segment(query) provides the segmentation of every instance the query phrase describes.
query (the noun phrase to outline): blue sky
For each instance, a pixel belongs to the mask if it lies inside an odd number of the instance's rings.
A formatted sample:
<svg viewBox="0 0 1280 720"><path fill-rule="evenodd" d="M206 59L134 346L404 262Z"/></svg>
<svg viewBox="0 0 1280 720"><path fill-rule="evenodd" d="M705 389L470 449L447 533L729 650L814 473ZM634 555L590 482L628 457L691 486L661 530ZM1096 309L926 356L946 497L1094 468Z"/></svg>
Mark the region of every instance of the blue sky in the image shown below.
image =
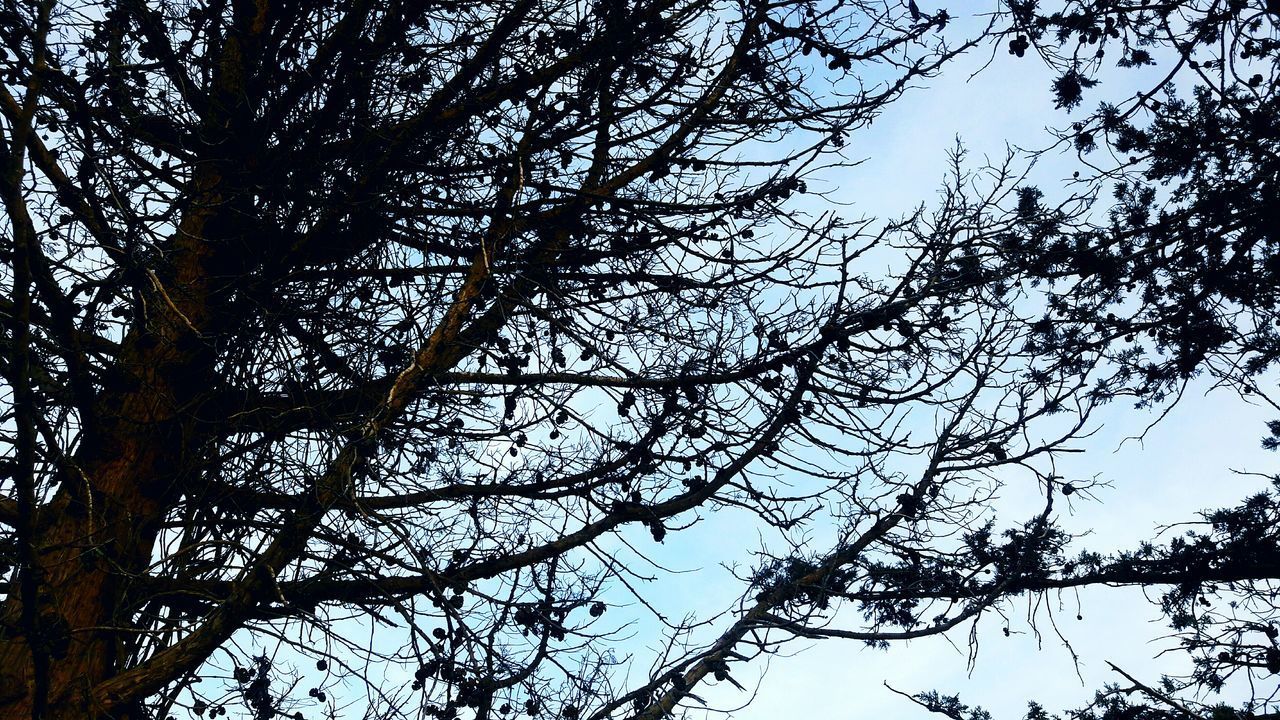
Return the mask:
<svg viewBox="0 0 1280 720"><path fill-rule="evenodd" d="M1040 611L1040 641L1026 622L1027 602L1014 603L1008 639L1002 635L1000 618L989 615L980 627L978 657L971 675L967 667L967 627L948 638L931 638L895 646L885 653L846 642L811 643L793 657L778 660L764 677L757 699L733 717L749 720L784 717L839 720L880 717L923 718L932 716L884 688L884 682L908 693L936 689L989 709L997 720L1021 719L1028 700L1037 700L1052 710L1080 706L1104 682L1122 680L1106 668L1109 660L1139 678L1157 680L1160 673L1186 670L1181 655L1155 656L1173 642L1157 640L1166 632L1156 607L1143 598L1141 590L1097 588L1076 593L1046 598L1058 626L1080 659L1078 678L1069 649L1054 635L1045 610ZM1259 448L1262 424L1271 414L1225 393L1192 393L1141 442L1120 443L1151 416L1122 406L1111 407L1094 422L1101 429L1089 442L1076 444L1090 451L1071 458L1067 476L1098 476L1114 486L1097 490L1098 501L1076 501L1062 523L1076 532L1091 532L1080 545L1099 550L1127 546L1156 537L1159 525L1186 520L1207 505L1228 505L1263 487L1259 478L1233 475L1230 469L1264 471L1274 467L1274 456ZM1012 506L1034 507L1034 489L1009 484L1001 499ZM730 692L707 695L728 702Z"/></svg>
<svg viewBox="0 0 1280 720"><path fill-rule="evenodd" d="M934 717L884 687L885 682L907 693L936 689L989 709L998 720L1020 719L1031 699L1053 711L1082 706L1103 683L1123 680L1106 666L1111 661L1136 677L1156 682L1161 672L1178 673L1188 668L1184 655L1159 653L1173 646L1157 609L1139 590L1098 588L1046 599L1038 611L1040 638L1027 622L1027 602L1015 603L1006 638L1001 617L987 616L979 627L979 651L972 673L968 667L968 627L940 637L900 644L883 653L838 640L794 644L792 657L778 657L767 670L755 663L734 674L748 689L758 680L758 696L731 716L745 720L782 718L833 719ZM1077 533L1090 533L1079 546L1102 551L1131 547L1143 540L1170 537L1177 529L1158 535L1159 526L1193 519L1197 510L1233 504L1264 487L1264 480L1231 471L1272 472L1276 456L1259 448L1264 422L1274 415L1227 391L1207 392L1206 382L1193 386L1178 406L1142 440L1124 440L1142 432L1157 414L1117 403L1096 416L1091 438L1072 444L1087 452L1069 456L1061 465L1066 476L1104 481L1093 499L1076 497L1061 523ZM1003 158L1008 144L1028 148L1046 147L1052 140L1045 128L1069 126L1069 116L1053 107L1049 73L1035 58L1013 59L1000 46L995 54L966 56L888 108L872 127L850 137L849 156L866 162L809 185L852 207L851 213L889 219L935 199L946 168L946 153L960 137L975 163ZM709 608L741 587L714 563L717 557L739 555L757 541L728 518L713 518L680 538L681 556L669 560L692 572L681 587L663 596L672 609L685 602ZM1071 152L1041 158L1034 175L1050 196L1079 166ZM1042 499L1034 486L1010 481L997 504L1012 517L1029 515ZM1150 74L1113 70L1093 93L1092 100L1128 97ZM747 694L721 684L700 694L716 707L727 708L747 701ZM1056 636L1050 614L1070 647ZM1243 698L1228 691L1222 699L1229 702ZM990 57L992 65L973 76Z"/></svg>
<svg viewBox="0 0 1280 720"><path fill-rule="evenodd" d="M914 720L932 716L884 687L885 682L907 693L935 689L987 707L998 720L1019 720L1029 699L1055 711L1083 704L1103 682L1118 679L1106 669L1109 661L1146 680L1185 668L1181 656L1155 657L1172 643L1157 639L1166 632L1157 611L1138 590L1098 589L1052 598L1038 612L1041 638L1026 621L1026 603L1014 603L1006 638L1001 617L990 615L980 624L977 662L969 672L967 626L951 634L897 645L883 653L850 641L797 642L767 667L760 662L734 668L734 676L749 689L759 683L756 698L731 715L742 720L902 718ZM1155 415L1118 404L1095 416L1091 438L1073 444L1088 451L1065 458L1060 468L1067 478L1094 478L1112 485L1096 490L1096 500L1077 496L1061 523L1077 533L1090 533L1079 545L1104 552L1156 537L1158 525L1191 519L1201 508L1233 504L1263 486L1261 479L1231 474L1231 469L1267 472L1275 467L1275 457L1258 447L1264 421L1274 416L1226 392L1207 394L1198 386L1141 442L1123 440L1142 431ZM810 187L851 208L847 214L892 219L936 199L947 165L947 152L960 137L974 165L1004 157L1008 144L1037 149L1051 142L1046 126L1066 127L1071 119L1053 107L1049 74L1034 58L1015 59L998 47L987 70L973 75L991 55L974 54L956 61L943 73L889 106L873 126L851 136L847 156L866 162L811 181ZM624 537L665 567L686 572L648 584L637 582L646 597L674 619L689 611L703 617L733 607L744 587L722 563L749 564L759 523L739 512L700 510L703 521L660 546L650 542L646 528L636 528ZM646 677L648 650L660 646L655 625L635 603L605 616L606 621L642 617L623 632L635 633L622 647L637 654L633 678ZM1010 477L997 502L1004 521L1030 515L1042 499L1035 485ZM1073 155L1044 157L1034 174L1050 195L1077 168ZM723 683L694 690L718 709L745 704L750 696ZM1129 72L1105 77L1093 97L1126 97L1142 77ZM650 569L631 552L615 543L616 559L640 575ZM628 603L626 592L615 583L607 599L614 604ZM1054 635L1050 612L1072 649ZM969 27L959 19L949 31L961 36Z"/></svg>

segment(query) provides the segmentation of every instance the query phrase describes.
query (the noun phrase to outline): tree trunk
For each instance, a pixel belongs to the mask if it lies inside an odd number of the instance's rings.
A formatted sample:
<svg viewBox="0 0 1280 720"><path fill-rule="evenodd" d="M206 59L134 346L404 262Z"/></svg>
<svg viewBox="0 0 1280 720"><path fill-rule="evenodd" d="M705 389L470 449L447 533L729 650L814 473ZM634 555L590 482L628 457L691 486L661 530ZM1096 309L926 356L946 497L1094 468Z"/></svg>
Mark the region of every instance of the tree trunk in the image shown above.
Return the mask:
<svg viewBox="0 0 1280 720"><path fill-rule="evenodd" d="M121 670L137 637L130 632L133 610L123 605L130 578L147 570L162 520L179 499L198 468L204 442L193 422L191 410L211 387L211 349L198 338L210 325L207 280L212 245L205 239L214 208L218 207L217 178L206 176L196 181L196 196L202 199L184 219L173 238L164 280L147 269L141 275L152 284L143 290L149 315L136 321L121 345L114 382L100 392L92 418L84 419L84 435L73 459L58 471L58 491L33 519L39 589L37 638L23 627L21 597L13 591L0 609L0 720L29 720L38 706L32 650L33 642L44 648L50 658L44 718L131 717L128 707L110 709L91 706L91 688Z"/></svg>

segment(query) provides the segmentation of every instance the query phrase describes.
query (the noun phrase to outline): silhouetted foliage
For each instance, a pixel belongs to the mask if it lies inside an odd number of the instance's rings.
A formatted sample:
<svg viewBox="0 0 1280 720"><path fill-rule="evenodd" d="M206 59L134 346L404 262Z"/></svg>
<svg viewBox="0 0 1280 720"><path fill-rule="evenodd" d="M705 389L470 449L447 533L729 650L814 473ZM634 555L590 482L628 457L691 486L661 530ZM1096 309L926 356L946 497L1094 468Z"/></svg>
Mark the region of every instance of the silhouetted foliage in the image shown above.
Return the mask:
<svg viewBox="0 0 1280 720"><path fill-rule="evenodd" d="M1060 107L1072 108L1089 99L1098 74L1107 64L1135 71L1154 65L1154 78L1132 98L1103 97L1096 110L1074 122L1062 138L1073 145L1089 169L1081 180L1111 198L1108 222L1091 227L1035 226L1012 244L1022 253L1020 243L1050 250L1028 252L1029 271L1071 285L1060 290L1044 326L1045 343L1053 346L1066 333L1078 342L1124 341L1110 357L1124 367L1118 383L1142 397L1161 399L1180 388L1188 378L1205 369L1251 393L1250 382L1280 359L1280 295L1280 239L1275 221L1280 145L1277 62L1279 13L1273 3L1236 0L1155 4L1107 0L1040 6L1033 0L1008 2L1018 49L1032 45L1060 74L1053 87Z"/></svg>
<svg viewBox="0 0 1280 720"><path fill-rule="evenodd" d="M1140 126L1129 109L1104 109L1074 131L1079 150L1126 146L1150 161L1107 171L1123 182L1111 225L1091 226L1087 191L1055 203L1006 165L972 171L959 150L937 208L888 223L843 216L816 189L851 137L912 84L966 49L999 40L1012 17L1016 57L1148 10L1108 5L1046 17L1020 4L966 41L945 40L948 12L909 3L784 0L775 3L546 0L310 3L32 3L0 11L4 296L1 545L9 575L0 616L0 718L285 716L659 718L703 700L694 690L759 657L796 638L849 638L877 646L958 628L1020 595L1097 583L1174 586L1165 603L1177 619L1208 584L1274 578L1273 500L1214 521L1214 535L1129 555L1073 557L1069 535L1054 525L1055 502L1092 486L1054 473L1054 461L1100 403L1128 390L1152 398L1216 359L1240 356L1253 376L1271 363L1273 331L1244 321L1274 314L1275 237L1261 215L1275 189L1270 80L1236 90L1251 119L1199 92ZM644 589L648 543L672 543L711 512L756 523L762 541L737 603L715 618L670 619ZM1039 487L1044 505L1029 518L996 517L989 501L1010 477ZM1096 67L1075 61L1053 86L1061 108L1089 100ZM661 636L650 669L627 668L627 623L639 619ZM1179 628L1212 645L1241 625L1192 613ZM1237 34L1275 33L1236 6L1207 14ZM1113 341L1147 329L1172 356L1161 360ZM1203 676L1271 661L1255 647ZM933 696L936 707L979 720L955 699ZM1182 181L1166 213L1158 185ZM1124 64L1147 65L1136 38Z"/></svg>
<svg viewBox="0 0 1280 720"><path fill-rule="evenodd" d="M1043 201L1056 193L1029 186L1018 187L1019 229L1002 238L1004 255L1051 288L1046 314L1035 325L1034 350L1057 356L1060 366L1071 366L1082 348L1102 348L1110 375L1093 389L1095 398L1134 397L1143 406L1181 395L1193 377L1206 375L1272 407L1278 407L1262 386L1280 355L1280 236L1275 218L1280 177L1277 94L1280 6L1273 2L1072 2L1054 4L1009 0L1008 53L1024 58L1030 48L1058 72L1052 87L1058 108L1072 109L1100 94L1102 102L1058 137L1078 154L1085 173L1076 172L1076 194L1103 197L1107 222L1080 222L1078 217L1045 217ZM1109 582L1170 586L1158 596L1171 630L1192 661L1188 673L1149 684L1112 665L1125 682L1104 687L1091 704L1063 715L1074 719L1274 717L1280 650L1275 581L1280 568L1276 482L1237 507L1204 514L1208 532L1193 529L1163 545L1152 543L1112 557L1084 554L1049 572L1054 581L1089 576ZM1134 71L1153 66L1152 79L1131 98L1118 100L1098 82L1107 63ZM956 719L986 712L931 691L913 697L924 708ZM1249 696L1228 706L1216 696L1234 679ZM1261 444L1269 450L1279 447L1280 421L1272 421ZM1027 720L1054 718L1033 702Z"/></svg>

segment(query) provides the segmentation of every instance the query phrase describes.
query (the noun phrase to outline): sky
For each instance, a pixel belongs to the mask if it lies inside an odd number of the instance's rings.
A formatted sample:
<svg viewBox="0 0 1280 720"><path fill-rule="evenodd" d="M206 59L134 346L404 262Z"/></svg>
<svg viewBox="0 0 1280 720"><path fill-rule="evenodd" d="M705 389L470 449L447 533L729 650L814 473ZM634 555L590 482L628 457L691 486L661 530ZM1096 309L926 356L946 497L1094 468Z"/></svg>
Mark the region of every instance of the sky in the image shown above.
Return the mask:
<svg viewBox="0 0 1280 720"><path fill-rule="evenodd" d="M990 615L979 625L977 662L969 669L967 625L950 634L896 645L887 651L870 650L854 642L831 640L792 645L794 656L777 658L763 675L756 664L736 678L750 689L757 680L756 697L731 716L743 720L802 718L809 720L854 720L889 717L913 720L935 717L884 686L911 693L934 689L988 709L997 720L1019 720L1032 699L1053 712L1083 706L1103 683L1124 681L1107 667L1110 661L1143 681L1157 682L1161 673L1183 673L1189 668L1182 653L1159 654L1174 645L1155 605L1137 589L1096 588L1051 599L1039 614L1040 637L1026 621L1027 606L1010 619L1010 637L1004 637L1002 619ZM1162 525L1194 519L1196 511L1232 505L1265 487L1265 480L1232 471L1275 472L1276 456L1259 447L1264 425L1274 414L1229 391L1211 391L1204 384L1194 385L1178 405L1140 441L1132 438L1157 418L1154 412L1116 404L1095 416L1091 438L1072 444L1087 451L1067 458L1064 475L1107 482L1092 499L1077 497L1060 521L1072 531L1088 534L1078 546L1103 551L1135 546L1140 540L1167 539L1179 528L1159 533ZM1053 107L1049 74L1036 60L1012 58L1000 48L996 54L966 56L889 107L873 126L850 137L850 156L866 162L810 186L868 216L893 217L936 199L946 167L946 153L960 137L974 163L1002 160L1008 143L1025 148L1043 148L1052 141L1045 128L1069 126L1069 117ZM714 595L705 588L727 573L689 558L683 569L692 570L684 592L676 591L673 603ZM1132 70L1104 75L1093 97L1124 98L1145 78ZM1048 189L1078 168L1074 154L1043 157L1035 174ZM714 548L755 541L714 522L700 529L710 558ZM1010 483L999 502L1007 508L1031 510L1040 499L1034 488ZM722 683L702 694L714 707L746 703L748 695ZM1221 698L1228 702L1244 699L1229 690ZM1051 615L1066 642L1055 637ZM974 75L989 58L992 65Z"/></svg>
<svg viewBox="0 0 1280 720"><path fill-rule="evenodd" d="M1147 682L1188 669L1181 654L1159 655L1172 645L1158 610L1140 590L1097 588L1044 598L1034 627L1027 622L1028 606L1016 603L1008 620L989 613L979 625L977 661L970 667L968 625L942 636L896 644L884 652L848 641L795 642L771 662L734 665L734 676L749 692L721 683L695 689L697 694L738 720L852 720L875 719L922 720L935 717L885 686L909 693L936 690L989 710L996 720L1020 720L1033 699L1053 712L1082 706L1103 683L1121 680L1107 668L1109 661ZM1064 477L1094 479L1109 484L1058 509L1060 524L1083 537L1075 547L1110 551L1172 536L1160 526L1193 519L1198 510L1233 505L1264 487L1263 480L1231 471L1273 472L1276 456L1261 449L1259 440L1272 414L1233 394L1196 387L1141 441L1129 439L1156 417L1118 402L1095 415L1090 438L1072 444L1087 452L1066 456L1059 466ZM865 161L809 182L810 187L849 207L848 214L891 219L937 199L947 167L947 152L961 139L974 166L1004 158L1008 145L1037 149L1051 143L1046 128L1068 126L1071 118L1053 107L1049 73L1032 58L1015 59L998 47L994 57L976 53L954 62L945 72L890 105L872 126L850 136L848 157ZM751 549L759 544L755 523L738 512L703 510L702 521L661 547L650 542L644 527L624 536L651 559L681 574L652 573L662 578L651 587L635 579L647 601L677 621L685 611L704 617L732 606L744 586L723 563L749 563ZM661 647L656 623L642 618L622 629L631 636L618 650L637 655L632 678L647 676L645 657ZM1010 479L997 502L1002 520L1029 517L1043 500L1035 485ZM1071 153L1041 158L1035 176L1049 194L1078 167ZM1105 76L1094 97L1125 97L1144 77L1129 70L1122 75ZM652 570L640 557L618 544L615 558L640 576ZM645 614L615 586L607 600L632 607L604 616L633 618ZM963 34L966 24L958 19L952 31Z"/></svg>
<svg viewBox="0 0 1280 720"><path fill-rule="evenodd" d="M1051 598L1039 611L1038 631L1026 621L1027 606L1016 604L1004 636L1005 620L989 614L979 626L977 662L970 668L967 625L949 635L896 644L885 652L847 641L797 642L773 662L734 666L735 679L756 692L754 697L723 683L695 690L715 708L742 706L731 715L740 720L841 720L934 718L884 685L909 693L935 689L991 711L996 720L1019 720L1032 699L1052 711L1082 706L1104 682L1119 680L1106 666L1110 661L1144 681L1187 669L1180 654L1158 657L1170 644L1158 611L1139 590L1098 588ZM1062 460L1062 475L1111 483L1059 510L1061 525L1085 536L1076 547L1109 551L1157 538L1160 525L1192 519L1198 509L1232 505L1263 487L1263 480L1231 471L1272 472L1277 457L1260 449L1259 438L1272 414L1234 395L1197 386L1142 441L1128 440L1156 416L1118 403L1095 415L1092 436L1073 445L1087 450ZM953 62L943 73L890 105L873 126L850 136L848 157L866 161L810 182L810 187L851 208L849 214L894 218L935 200L947 167L947 153L960 137L975 165L1004 157L1008 144L1035 149L1051 142L1045 127L1069 125L1069 117L1053 107L1049 74L1033 58L1015 59L998 47L994 57L976 53ZM704 520L664 547L639 541L655 560L684 574L664 577L648 598L677 618L682 611L713 612L733 605L743 586L720 561L746 558L758 541L752 525L733 512L703 513ZM1010 481L998 501L1004 518L1029 516L1043 499L1034 485ZM1077 169L1073 155L1043 158L1036 175L1048 190ZM1130 72L1104 79L1095 96L1124 97L1141 76ZM631 627L633 647L655 647L652 624ZM620 549L618 559L643 575L644 562ZM647 529L636 528L636 539L646 541ZM952 32L964 33L965 22L957 20Z"/></svg>
<svg viewBox="0 0 1280 720"><path fill-rule="evenodd" d="M1082 706L1103 683L1123 680L1107 669L1110 661L1140 679L1156 681L1162 672L1176 673L1187 670L1181 654L1155 657L1173 642L1159 639L1166 632L1157 608L1136 589L1101 588L1049 598L1054 618L1071 648L1055 637L1042 611L1039 639L1025 620L1026 603L1015 604L1023 615L1011 617L1009 638L1002 635L1000 618L990 616L980 625L978 657L971 673L968 667L967 627L952 633L950 638L926 638L879 651L840 641L813 642L795 656L777 661L764 677L756 700L733 717L747 720L786 717L833 720L892 717L910 720L934 717L883 686L883 682L908 693L934 689L988 709L997 720L1018 720L1031 699L1053 711ZM1198 387L1140 442L1123 440L1141 428L1142 412L1121 406L1110 407L1093 424L1100 429L1088 442L1075 444L1090 451L1071 458L1068 476L1098 476L1114 486L1097 490L1097 501L1076 501L1061 524L1076 532L1091 532L1080 545L1097 550L1131 547L1143 539L1169 538L1171 533L1157 534L1160 525L1192 519L1196 511L1209 507L1230 505L1263 488L1261 479L1233 474L1231 470L1270 471L1276 458L1259 447L1262 424L1271 414L1225 393L1204 394ZM1003 500L1030 507L1033 500L1011 484ZM1071 651L1080 657L1077 675Z"/></svg>

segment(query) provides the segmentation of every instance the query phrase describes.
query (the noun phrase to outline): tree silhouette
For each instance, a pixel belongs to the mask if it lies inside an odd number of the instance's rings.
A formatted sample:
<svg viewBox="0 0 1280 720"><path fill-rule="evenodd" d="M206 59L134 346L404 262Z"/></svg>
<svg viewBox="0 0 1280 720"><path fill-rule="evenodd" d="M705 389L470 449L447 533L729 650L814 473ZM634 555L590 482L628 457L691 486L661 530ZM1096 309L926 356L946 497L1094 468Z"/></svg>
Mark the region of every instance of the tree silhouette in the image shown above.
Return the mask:
<svg viewBox="0 0 1280 720"><path fill-rule="evenodd" d="M1107 684L1088 704L1065 714L1075 720L1210 718L1221 720L1275 717L1273 676L1280 674L1280 615L1277 611L1275 579L1280 570L1280 494L1280 477L1271 477L1271 487L1234 507L1204 513L1192 529L1164 544L1144 543L1137 549L1107 557L1086 553L1058 563L1051 578L1031 589L1078 586L1096 583L1163 587L1158 600L1181 649L1191 657L1192 667L1185 676L1164 676L1151 684L1108 662L1123 682ZM907 696L926 710L958 720L979 720L992 717L985 709L964 704L958 696L929 691ZM1245 680L1252 693L1234 706L1215 697L1233 678ZM1026 720L1046 720L1051 717L1039 704L1030 699Z"/></svg>
<svg viewBox="0 0 1280 720"><path fill-rule="evenodd" d="M1130 397L1147 406L1181 396L1193 378L1205 376L1255 401L1278 407L1267 389L1280 349L1277 296L1280 244L1274 209L1277 203L1278 152L1276 55L1280 47L1280 5L1270 2L1137 3L1114 1L1046 5L1010 0L1004 36L1009 54L1025 58L1029 49L1058 72L1052 87L1058 108L1080 108L1093 93L1103 96L1096 108L1058 136L1083 161L1072 191L1081 196L1110 197L1104 222L1044 213L1043 202L1056 191L1020 186L1018 207L1009 215L1027 217L990 248L1052 287L1043 315L1034 325L1034 350L1070 366L1081 351L1098 350L1107 375L1092 391L1096 398ZM1163 545L1152 543L1106 558L1084 554L1064 565L1057 581L1081 574L1108 583L1166 586L1155 596L1191 666L1185 675L1148 682L1112 665L1120 680L1098 692L1092 703L1065 714L1077 720L1209 717L1219 720L1275 716L1275 677L1280 671L1275 580L1280 574L1275 533L1277 476L1270 475L1270 487L1233 507L1207 512L1187 532ZM1132 70L1155 67L1155 79L1130 98L1109 96L1100 80L1107 64ZM957 719L989 717L985 710L963 704L959 697L931 691L912 696L925 709ZM1246 695L1231 705L1215 697L1234 677ZM1271 421L1261 444L1268 449L1280 448L1280 421ZM1052 717L1033 702L1026 720Z"/></svg>
<svg viewBox="0 0 1280 720"><path fill-rule="evenodd" d="M1047 223L1008 240L1009 251L1024 254L1031 274L1066 281L1043 326L1045 347L1069 347L1085 334L1095 346L1121 340L1109 357L1124 369L1112 387L1157 400L1180 392L1187 379L1205 370L1250 394L1257 391L1252 381L1280 359L1276 288L1280 286L1280 240L1274 220L1280 140L1276 64L1280 10L1273 2L1201 2L1149 4L1109 0L1041 8L1034 2L1009 1L1010 52L1022 57L1031 46L1060 73L1053 86L1059 107L1079 107L1097 83L1096 74L1109 64L1133 71L1154 66L1157 78L1129 99L1104 96L1095 110L1061 134L1085 162L1079 182L1114 198L1106 223L1066 230ZM1033 207L1040 194L1028 189L1027 203Z"/></svg>
<svg viewBox="0 0 1280 720"><path fill-rule="evenodd" d="M885 224L843 217L806 195L814 172L844 162L839 149L912 83L992 34L948 45L946 11L877 2L701 3L527 0L497 3L87 3L62 7L48 1L3 9L3 90L4 314L3 559L12 566L0 615L0 717L320 716L359 698L369 716L658 718L700 698L693 690L793 638L842 637L878 644L948 631L1021 593L1099 582L1154 584L1186 580L1186 567L1164 566L1147 574L1102 558L1080 571L1053 520L1054 499L1088 488L1053 473L1053 458L1084 425L1113 355L1107 343L1044 343L1045 326L1028 314L1040 298L1018 282L1054 272L1058 250L1008 252L1008 238L1032 228L1063 228L1086 207L1082 196L1051 207L1006 167L978 177L957 156L951 185L936 211ZM666 651L644 676L619 672L624 643L607 588L640 594L618 553L644 554L635 527L660 544L698 520L701 510L751 516L768 536L738 604L708 642L692 635L702 624L667 620ZM987 500L1011 473L1041 487L1044 508L1025 521L995 524ZM1239 571L1241 581L1275 572L1256 562Z"/></svg>

